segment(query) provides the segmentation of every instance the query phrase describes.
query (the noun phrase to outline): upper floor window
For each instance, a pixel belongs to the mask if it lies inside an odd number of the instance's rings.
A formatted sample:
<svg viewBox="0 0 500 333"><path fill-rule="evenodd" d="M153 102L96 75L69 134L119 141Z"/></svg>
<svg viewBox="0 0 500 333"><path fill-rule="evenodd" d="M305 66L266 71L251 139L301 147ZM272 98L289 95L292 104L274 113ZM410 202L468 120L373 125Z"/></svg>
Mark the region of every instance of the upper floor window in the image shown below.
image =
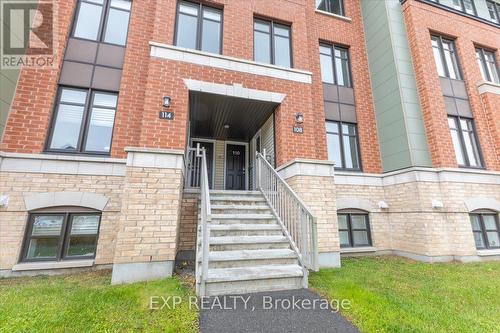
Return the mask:
<svg viewBox="0 0 500 333"><path fill-rule="evenodd" d="M327 145L328 155L328 159L334 162L336 168L350 170L361 170L360 155L359 149L357 128L356 124L333 121L326 121Z"/></svg>
<svg viewBox="0 0 500 333"><path fill-rule="evenodd" d="M49 133L48 148L49 151L61 152L103 154L109 154L114 123L118 95L115 93L110 93L84 89L77 89L64 87L59 90L52 126Z"/></svg>
<svg viewBox="0 0 500 333"><path fill-rule="evenodd" d="M480 152L475 131L475 127L472 119L464 118L453 116L448 116L448 122L452 138L456 158L459 166L466 167L474 167L478 168L482 166Z"/></svg>
<svg viewBox="0 0 500 333"><path fill-rule="evenodd" d="M476 11L475 7L474 2L473 0L453 0L453 8L454 8L461 11L471 15L476 15Z"/></svg>
<svg viewBox="0 0 500 333"><path fill-rule="evenodd" d="M269 21L258 19L254 19L254 61L266 63L288 68L292 67L291 38L291 27L287 25L276 23L273 21Z"/></svg>
<svg viewBox="0 0 500 333"><path fill-rule="evenodd" d="M76 13L73 31L73 37L97 41L119 45L125 45L127 37L130 14L131 6L131 1L125 0L79 0Z"/></svg>
<svg viewBox="0 0 500 333"><path fill-rule="evenodd" d="M199 50L212 53L221 54L222 46L222 10L194 3L183 1L178 3L175 37L175 45L191 49Z"/></svg>
<svg viewBox="0 0 500 333"><path fill-rule="evenodd" d="M352 86L350 74L350 65L348 49L336 46L324 44L320 44L320 56L322 80L323 82L333 84L350 87Z"/></svg>
<svg viewBox="0 0 500 333"><path fill-rule="evenodd" d="M496 3L497 2L489 1L487 0L486 2L489 14L491 20L496 23L500 23L500 4Z"/></svg>
<svg viewBox="0 0 500 333"><path fill-rule="evenodd" d="M316 9L326 11L331 13L344 16L344 11L343 0L316 0Z"/></svg>
<svg viewBox="0 0 500 333"><path fill-rule="evenodd" d="M90 259L95 257L99 227L101 218L101 214L84 208L69 207L67 211L62 211L65 209L56 209L50 212L33 213L29 215L26 231L26 235L21 256L21 261L52 261L82 259Z"/></svg>
<svg viewBox="0 0 500 333"><path fill-rule="evenodd" d="M498 67L496 61L494 52L490 51L480 48L476 48L476 57L483 79L486 81L492 82L500 84L499 73Z"/></svg>
<svg viewBox="0 0 500 333"><path fill-rule="evenodd" d="M458 63L454 42L451 40L444 38L440 36L432 36L432 45L434 57L437 69L439 76L446 77L453 79L461 80L461 75Z"/></svg>
<svg viewBox="0 0 500 333"><path fill-rule="evenodd" d="M484 212L480 213L474 213L470 215L470 217L475 243L477 249L489 249L500 248L500 227L498 217L498 213L494 212Z"/></svg>
<svg viewBox="0 0 500 333"><path fill-rule="evenodd" d="M341 211L337 214L338 220L340 247L353 247L370 246L372 245L368 214L361 212L345 212Z"/></svg>

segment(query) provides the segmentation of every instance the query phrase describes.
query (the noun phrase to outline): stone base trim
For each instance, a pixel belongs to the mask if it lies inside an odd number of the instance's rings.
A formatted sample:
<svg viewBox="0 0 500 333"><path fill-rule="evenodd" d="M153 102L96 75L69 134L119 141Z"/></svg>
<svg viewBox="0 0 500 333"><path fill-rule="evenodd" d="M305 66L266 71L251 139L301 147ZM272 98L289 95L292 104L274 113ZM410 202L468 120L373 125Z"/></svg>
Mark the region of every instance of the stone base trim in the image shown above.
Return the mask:
<svg viewBox="0 0 500 333"><path fill-rule="evenodd" d="M131 283L136 282L153 280L166 278L172 276L174 265L174 261L167 261L150 262L136 263L126 263L114 264L113 268L111 284L116 284Z"/></svg>
<svg viewBox="0 0 500 333"><path fill-rule="evenodd" d="M75 267L77 266L69 267L56 267L44 269L36 268L38 269L24 270L12 270L8 269L4 270L0 270L0 278L10 278L28 276L36 276L43 275L50 276L66 274L71 274L87 272L113 268L111 264L102 264L98 265Z"/></svg>
<svg viewBox="0 0 500 333"><path fill-rule="evenodd" d="M94 265L94 260L75 260L73 261L46 262L34 262L20 263L13 266L12 271L17 271L38 270L59 269L68 268L89 267Z"/></svg>
<svg viewBox="0 0 500 333"><path fill-rule="evenodd" d="M320 269L323 268L340 268L341 266L340 256L340 252L324 252L318 254L318 264Z"/></svg>
<svg viewBox="0 0 500 333"><path fill-rule="evenodd" d="M311 176L330 177L334 177L334 163L329 161L318 160L302 159L295 159L277 168L276 170L285 180L292 177L297 176Z"/></svg>

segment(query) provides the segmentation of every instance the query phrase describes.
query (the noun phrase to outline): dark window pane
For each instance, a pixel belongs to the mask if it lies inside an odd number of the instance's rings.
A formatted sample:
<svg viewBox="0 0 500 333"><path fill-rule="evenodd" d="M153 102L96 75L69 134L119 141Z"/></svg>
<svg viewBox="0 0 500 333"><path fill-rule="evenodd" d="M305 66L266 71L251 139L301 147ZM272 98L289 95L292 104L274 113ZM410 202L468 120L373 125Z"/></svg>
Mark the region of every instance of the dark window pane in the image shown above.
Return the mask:
<svg viewBox="0 0 500 333"><path fill-rule="evenodd" d="M491 215L482 215L484 224L486 230L497 230L496 219L495 221L495 216Z"/></svg>
<svg viewBox="0 0 500 333"><path fill-rule="evenodd" d="M481 227L480 218L478 215L470 215L471 223L473 231L481 231Z"/></svg>
<svg viewBox="0 0 500 333"><path fill-rule="evenodd" d="M202 37L202 43L201 47L203 51L214 53L220 53L220 40L221 36L220 34L221 30L220 26L220 22L217 22L209 20L203 20Z"/></svg>
<svg viewBox="0 0 500 333"><path fill-rule="evenodd" d="M275 39L275 65L285 67L291 67L290 48L290 42L289 38L278 36L276 34Z"/></svg>
<svg viewBox="0 0 500 333"><path fill-rule="evenodd" d="M329 0L316 0L316 8L320 10L327 11L327 1Z"/></svg>
<svg viewBox="0 0 500 333"><path fill-rule="evenodd" d="M329 161L333 161L335 163L335 167L339 167L342 168L341 152L339 136L338 134L327 134L327 141L328 157Z"/></svg>
<svg viewBox="0 0 500 333"><path fill-rule="evenodd" d="M352 229L367 229L366 220L366 216L362 215L351 215L351 223Z"/></svg>
<svg viewBox="0 0 500 333"><path fill-rule="evenodd" d="M69 242L67 256L94 256L96 248L96 240L97 242L96 236L72 236Z"/></svg>
<svg viewBox="0 0 500 333"><path fill-rule="evenodd" d="M367 231L353 231L353 240L354 246L369 245L368 236L368 235Z"/></svg>
<svg viewBox="0 0 500 333"><path fill-rule="evenodd" d="M488 244L490 248L495 247L500 247L500 243L499 234L497 231L492 231L494 232L487 232Z"/></svg>
<svg viewBox="0 0 500 333"><path fill-rule="evenodd" d="M91 111L91 115L87 137L85 151L103 152L109 152L110 148L116 108L117 96L108 94L96 93L94 96L94 106Z"/></svg>
<svg viewBox="0 0 500 333"><path fill-rule="evenodd" d="M80 38L93 40L97 40L98 38L100 23L102 11L102 6L88 3L84 2L80 2L80 7L78 12L78 16L76 20L74 35L75 37Z"/></svg>
<svg viewBox="0 0 500 333"><path fill-rule="evenodd" d="M481 232L474 232L474 237L475 243L477 248L484 248L485 246L482 234Z"/></svg>
<svg viewBox="0 0 500 333"><path fill-rule="evenodd" d="M464 5L464 9L466 13L473 15L475 15L475 12L473 4L473 0L463 0Z"/></svg>
<svg viewBox="0 0 500 333"><path fill-rule="evenodd" d="M129 19L130 13L126 11L110 8L108 16L105 34L104 41L108 43L116 44L121 45L125 45L127 36Z"/></svg>
<svg viewBox="0 0 500 333"><path fill-rule="evenodd" d="M184 47L192 49L196 49L197 27L197 23L198 21L197 16L193 16L185 14L182 12L198 15L198 8L182 4L180 6L180 13L178 17L177 27L176 44L178 46Z"/></svg>
<svg viewBox="0 0 500 333"><path fill-rule="evenodd" d="M271 59L270 38L270 34L265 33L258 31L254 31L254 57L255 61L265 63L271 63Z"/></svg>
<svg viewBox="0 0 500 333"><path fill-rule="evenodd" d="M339 234L340 246L349 246L349 235L348 231L339 231Z"/></svg>
<svg viewBox="0 0 500 333"><path fill-rule="evenodd" d="M83 106L79 106L60 104L58 108L50 148L55 149L68 150L73 151L77 150L79 135L82 123L84 108Z"/></svg>
<svg viewBox="0 0 500 333"><path fill-rule="evenodd" d="M100 217L97 215L75 215L72 219L72 225L70 233L72 235L88 235L97 234L98 230Z"/></svg>
<svg viewBox="0 0 500 333"><path fill-rule="evenodd" d="M338 214L338 225L339 229L348 229L347 219L347 215L343 214Z"/></svg>
<svg viewBox="0 0 500 333"><path fill-rule="evenodd" d="M60 215L59 216L47 215L38 215L33 218L32 236L59 236L61 232L62 225L64 220L64 216Z"/></svg>
<svg viewBox="0 0 500 333"><path fill-rule="evenodd" d="M59 237L55 238L45 238L31 239L28 249L26 259L47 259L56 258L58 250L59 242Z"/></svg>
<svg viewBox="0 0 500 333"><path fill-rule="evenodd" d="M343 15L341 7L341 1L343 0L330 0L331 2L331 12L335 14L342 15Z"/></svg>

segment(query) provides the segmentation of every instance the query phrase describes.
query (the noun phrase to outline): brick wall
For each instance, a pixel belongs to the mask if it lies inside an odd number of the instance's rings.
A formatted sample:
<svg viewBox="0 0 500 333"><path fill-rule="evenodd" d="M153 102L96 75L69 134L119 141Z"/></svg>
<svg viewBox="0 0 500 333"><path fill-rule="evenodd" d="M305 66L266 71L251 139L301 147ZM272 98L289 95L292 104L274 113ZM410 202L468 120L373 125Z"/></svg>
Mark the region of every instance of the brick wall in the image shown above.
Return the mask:
<svg viewBox="0 0 500 333"><path fill-rule="evenodd" d="M113 262L115 242L118 222L120 217L123 177L117 176L82 176L55 174L1 172L0 177L0 193L9 195L9 205L5 208L0 207L0 269L9 269L18 262L28 217L24 201L24 195L42 192L88 192L100 194L110 198L102 214L95 263L100 264L108 264Z"/></svg>
<svg viewBox="0 0 500 333"><path fill-rule="evenodd" d="M324 116L319 57L319 40L342 44L350 48L363 165L366 172L381 172L380 161L375 121L359 5L358 1L346 1L346 14L353 21L346 21L315 12L315 0L299 2L281 0L265 1L229 1L219 0L206 2L224 8L223 55L253 60L253 16L265 17L292 24L292 47L294 68L313 72L313 83L309 85L283 80L152 58L149 55L149 41L172 44L175 24L176 0L155 1L133 1L124 66L114 130L111 155L117 157L125 157L124 147L131 146L162 148L184 148L188 115L188 93L181 78L189 78L227 84L239 83L251 88L286 93L287 97L276 111L276 152L278 165L295 158L327 159L324 122ZM53 111L53 102L58 80L58 70L48 71L26 70L22 72L2 146L3 150L21 152L38 153L43 150L48 124ZM75 1L60 3L58 38L61 43L58 52L59 66L68 34ZM160 121L158 115L164 95L172 96L172 111L176 112L175 120L170 122ZM298 111L305 114L304 135L293 134L294 116Z"/></svg>
<svg viewBox="0 0 500 333"><path fill-rule="evenodd" d="M479 68L475 58L475 45L481 45L488 48L495 49L500 45L500 35L497 28L414 0L407 0L403 6L403 12L416 75L417 83L431 156L434 167L457 167L451 136L448 128L446 111L432 50L430 36L431 32L454 38L458 56L475 122L482 152L487 170L500 170L500 156L498 152L498 141L493 140L489 133L491 127L498 128L498 118L492 120L497 122L492 124L488 113L481 101L477 86L482 80ZM498 113L493 108L489 113Z"/></svg>
<svg viewBox="0 0 500 333"><path fill-rule="evenodd" d="M181 206L181 210L179 230L179 240L178 251L194 251L195 249L198 219L198 205L199 195L195 194L191 195L184 193L182 199Z"/></svg>

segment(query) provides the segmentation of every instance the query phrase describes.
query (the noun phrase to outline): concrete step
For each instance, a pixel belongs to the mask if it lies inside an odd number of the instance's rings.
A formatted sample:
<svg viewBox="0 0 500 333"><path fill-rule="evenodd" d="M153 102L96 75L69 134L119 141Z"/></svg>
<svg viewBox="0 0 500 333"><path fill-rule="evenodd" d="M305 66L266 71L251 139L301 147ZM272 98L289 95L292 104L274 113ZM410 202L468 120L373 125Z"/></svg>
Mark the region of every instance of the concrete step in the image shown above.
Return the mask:
<svg viewBox="0 0 500 333"><path fill-rule="evenodd" d="M271 236L232 236L214 237L210 237L210 251L223 251L246 250L277 249L289 249L290 247L289 243L285 236L279 235L273 235Z"/></svg>
<svg viewBox="0 0 500 333"><path fill-rule="evenodd" d="M261 195L234 195L230 196L214 195L215 196L210 196L211 203L215 204L219 203L238 202L244 203L245 202L266 202L265 198Z"/></svg>
<svg viewBox="0 0 500 333"><path fill-rule="evenodd" d="M282 228L277 224L217 224L211 226L211 236L215 237L230 236L273 236L271 235L279 236L283 235Z"/></svg>
<svg viewBox="0 0 500 333"><path fill-rule="evenodd" d="M296 253L290 249L273 249L271 250L250 250L228 251L211 251L209 255L209 268L227 268L244 267L270 265L298 265L298 259Z"/></svg>
<svg viewBox="0 0 500 333"><path fill-rule="evenodd" d="M273 219L276 217L272 214L212 214L212 220L234 220L238 219L247 220L251 220L255 219L258 220L263 219L270 220L268 219Z"/></svg>
<svg viewBox="0 0 500 333"><path fill-rule="evenodd" d="M210 196L223 195L221 196L228 195L261 195L263 194L259 191L247 190L210 190Z"/></svg>
<svg viewBox="0 0 500 333"><path fill-rule="evenodd" d="M264 265L262 266L255 266L251 267L210 269L208 271L208 276L206 282L210 283L213 282L227 282L238 281L261 280L266 280L276 278L282 278L303 277L303 269L298 265Z"/></svg>
<svg viewBox="0 0 500 333"><path fill-rule="evenodd" d="M264 292L301 289L302 287L302 277L287 277L285 278L274 278L266 280L248 280L242 281L220 282L212 282L206 284L206 295L209 296L224 295L247 294L247 293Z"/></svg>
<svg viewBox="0 0 500 333"><path fill-rule="evenodd" d="M276 219L221 219L223 220L220 219L216 220L212 220L212 225L222 225L241 224L277 224L277 223Z"/></svg>
<svg viewBox="0 0 500 333"><path fill-rule="evenodd" d="M266 210L270 210L269 206L260 204L258 205L248 205L240 204L242 205L234 204L219 204L215 205L211 205L212 210L253 210L257 211Z"/></svg>

